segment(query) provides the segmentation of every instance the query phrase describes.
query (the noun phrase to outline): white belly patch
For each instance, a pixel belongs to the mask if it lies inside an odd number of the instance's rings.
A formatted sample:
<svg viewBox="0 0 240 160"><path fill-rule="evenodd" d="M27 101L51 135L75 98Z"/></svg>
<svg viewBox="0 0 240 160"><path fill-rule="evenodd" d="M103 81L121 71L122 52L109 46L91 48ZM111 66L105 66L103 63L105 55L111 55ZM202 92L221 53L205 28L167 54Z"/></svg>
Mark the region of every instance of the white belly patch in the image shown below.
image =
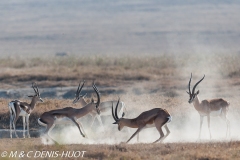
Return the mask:
<svg viewBox="0 0 240 160"><path fill-rule="evenodd" d="M155 123L151 124L148 124L144 127L147 128L155 127Z"/></svg>
<svg viewBox="0 0 240 160"><path fill-rule="evenodd" d="M220 116L222 112L222 108L219 110L210 112L210 116Z"/></svg>
<svg viewBox="0 0 240 160"><path fill-rule="evenodd" d="M63 117L59 118L55 116L54 119L55 117L55 124L66 124L73 123L72 120L67 117Z"/></svg>
<svg viewBox="0 0 240 160"><path fill-rule="evenodd" d="M19 107L20 108L20 112L19 116L25 116L29 114L21 108Z"/></svg>

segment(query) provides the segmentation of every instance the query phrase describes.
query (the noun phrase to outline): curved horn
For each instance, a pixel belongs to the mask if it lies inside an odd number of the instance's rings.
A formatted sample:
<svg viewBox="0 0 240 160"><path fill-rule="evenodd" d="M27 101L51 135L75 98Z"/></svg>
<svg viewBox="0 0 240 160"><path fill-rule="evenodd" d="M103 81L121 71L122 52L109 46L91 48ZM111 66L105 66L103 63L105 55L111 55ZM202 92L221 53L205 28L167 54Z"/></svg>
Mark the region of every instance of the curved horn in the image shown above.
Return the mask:
<svg viewBox="0 0 240 160"><path fill-rule="evenodd" d="M95 91L97 95L97 99L98 98L97 100L96 107L97 109L100 103L100 95L94 81L93 80L93 85L92 86Z"/></svg>
<svg viewBox="0 0 240 160"><path fill-rule="evenodd" d="M126 112L127 112L126 106L124 104L124 108L125 112L123 110L122 117L124 117Z"/></svg>
<svg viewBox="0 0 240 160"><path fill-rule="evenodd" d="M115 115L118 120L119 118L117 112L118 105L120 100L120 99L119 97L115 110Z"/></svg>
<svg viewBox="0 0 240 160"><path fill-rule="evenodd" d="M79 90L81 82L80 82L77 89L76 94L77 95L79 95Z"/></svg>
<svg viewBox="0 0 240 160"><path fill-rule="evenodd" d="M37 95L38 93L35 87L36 85L36 83L34 82L32 82L32 87Z"/></svg>
<svg viewBox="0 0 240 160"><path fill-rule="evenodd" d="M98 93L100 93L95 84L95 80L93 80L93 85L94 83L95 89L96 89Z"/></svg>
<svg viewBox="0 0 240 160"><path fill-rule="evenodd" d="M193 88L192 93L193 95L195 93L195 89L200 82L205 78L205 74L202 79L201 79L195 84Z"/></svg>
<svg viewBox="0 0 240 160"><path fill-rule="evenodd" d="M80 82L78 88L76 92L76 96L80 96L79 95L85 83L85 80L83 80L83 82L80 88L80 84L81 84Z"/></svg>
<svg viewBox="0 0 240 160"><path fill-rule="evenodd" d="M113 104L113 100L112 102L112 115L115 121L117 121L117 120L114 114Z"/></svg>
<svg viewBox="0 0 240 160"><path fill-rule="evenodd" d="M37 89L37 94L40 96L39 90L37 84L35 82L36 91Z"/></svg>
<svg viewBox="0 0 240 160"><path fill-rule="evenodd" d="M191 86L192 73L191 74L191 75L188 86L189 90L189 94L191 95L191 89L190 84Z"/></svg>

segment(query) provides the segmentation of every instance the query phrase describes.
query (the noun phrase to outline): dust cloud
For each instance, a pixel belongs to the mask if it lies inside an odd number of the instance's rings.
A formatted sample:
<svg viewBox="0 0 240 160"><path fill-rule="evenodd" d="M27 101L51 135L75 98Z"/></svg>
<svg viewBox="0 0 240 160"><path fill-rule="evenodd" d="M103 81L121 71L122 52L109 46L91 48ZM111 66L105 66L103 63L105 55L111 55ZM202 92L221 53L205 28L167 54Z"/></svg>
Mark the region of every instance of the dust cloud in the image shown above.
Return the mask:
<svg viewBox="0 0 240 160"><path fill-rule="evenodd" d="M134 118L142 112L152 108L159 107L167 109L172 114L172 122L167 124L171 132L169 136L164 141L165 143L196 142L203 142L230 141L239 140L240 138L238 134L240 130L238 122L239 113L237 108L240 100L232 96L238 93L238 90L229 83L229 78L225 72L227 68L224 64L232 59L228 59L220 54L211 54L211 50L203 50L204 54L199 51L195 51L196 54L171 55L177 66L182 66L176 69L176 74L172 75L172 79L177 80L168 82L174 87L174 91L178 95L171 97L167 97L164 93L168 91L168 86L156 86L161 89L156 93L151 93L145 89L148 83L144 82L136 83L127 89L127 93L121 95L121 99L126 103L128 112L127 118ZM80 134L76 126L67 127L53 131L51 134L54 139L64 144L80 143L87 144L116 144L127 141L136 130L124 128L122 131L118 131L116 125L112 124L114 122L110 114L104 124L104 129L103 131L96 120L95 124L98 124L91 129L88 125L89 121L83 121L84 127L88 138L83 138ZM216 98L223 98L230 102L228 117L230 121L230 135L226 136L227 127L226 126L226 122L219 117L211 117L210 131L212 135L212 139L210 139L208 126L206 116L204 118L200 140L198 137L200 128L200 118L199 114L195 109L193 105L188 103L189 96L187 94L189 78L191 73L193 74L191 88L205 75L205 79L197 86L196 91L199 90L200 92L198 96L200 100ZM140 131L140 140L137 142L136 135L129 143L152 143L159 138L159 134L156 128L148 128ZM44 137L43 139L44 144L47 144ZM200 48L196 46L194 49L198 50ZM117 99L115 95L110 98ZM163 126L163 132L166 133L166 132ZM183 79L178 79L180 75Z"/></svg>

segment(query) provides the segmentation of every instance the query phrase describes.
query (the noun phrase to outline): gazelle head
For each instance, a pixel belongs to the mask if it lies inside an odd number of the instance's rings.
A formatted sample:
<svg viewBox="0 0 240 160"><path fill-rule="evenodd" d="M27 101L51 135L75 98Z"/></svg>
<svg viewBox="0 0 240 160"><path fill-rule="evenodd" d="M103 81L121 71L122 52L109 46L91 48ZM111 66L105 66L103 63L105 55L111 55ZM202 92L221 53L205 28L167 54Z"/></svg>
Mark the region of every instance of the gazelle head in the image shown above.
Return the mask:
<svg viewBox="0 0 240 160"><path fill-rule="evenodd" d="M75 99L73 101L74 104L78 102L81 98L84 98L87 94L87 93L84 95L82 95L80 94L83 87L85 83L85 82L86 81L83 81L82 86L80 82L79 85L75 95ZM81 85L81 86L80 87L80 85Z"/></svg>
<svg viewBox="0 0 240 160"><path fill-rule="evenodd" d="M195 90L195 89L200 82L205 78L205 74L203 77L203 78L198 81L194 86L192 90L192 93L191 90L190 84L191 86L192 72L191 75L189 82L189 86L188 84L189 91L185 91L189 94L190 97L188 102L190 103L194 102L193 101L199 93L199 89L196 93Z"/></svg>
<svg viewBox="0 0 240 160"><path fill-rule="evenodd" d="M42 97L41 99L40 95L37 84L34 82L33 81L32 86L33 90L35 91L35 95L31 95L27 97L35 98L37 102L38 101L43 102Z"/></svg>
<svg viewBox="0 0 240 160"><path fill-rule="evenodd" d="M117 110L120 99L119 97L115 110L115 114L114 115L113 102L112 103L112 115L115 121L113 124L118 124L118 129L120 132L125 125L123 124L125 124L124 121L126 119L123 118L124 116L124 112L122 115L122 118L120 118L118 117Z"/></svg>
<svg viewBox="0 0 240 160"><path fill-rule="evenodd" d="M100 101L100 94L96 86L94 80L92 86L95 91L97 95L97 99L98 98L96 103L96 107L95 105L97 113L100 115L100 111L99 107Z"/></svg>

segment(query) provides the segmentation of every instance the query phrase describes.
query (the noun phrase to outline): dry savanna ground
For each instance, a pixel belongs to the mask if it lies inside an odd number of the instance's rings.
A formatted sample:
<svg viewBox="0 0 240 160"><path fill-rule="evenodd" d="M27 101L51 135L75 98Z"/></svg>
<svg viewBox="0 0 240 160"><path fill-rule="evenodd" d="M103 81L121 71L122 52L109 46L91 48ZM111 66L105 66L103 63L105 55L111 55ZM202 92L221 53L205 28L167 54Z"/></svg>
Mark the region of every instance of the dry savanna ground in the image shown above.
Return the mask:
<svg viewBox="0 0 240 160"><path fill-rule="evenodd" d="M72 55L64 57L33 57L25 59L21 57L11 57L0 59L1 63L0 84L3 90L22 88L29 88L33 81L37 82L40 90L45 87L58 87L77 86L80 80L86 79L86 86L90 86L93 79L96 80L96 84L100 89L101 93L101 87L111 87L121 89L122 92L110 94L105 94L100 97L102 101L116 99L119 97L124 101L127 107L127 117L134 117L146 110L157 107L165 108L170 112L173 118L172 122L168 125L171 133L164 143L160 144L150 144L159 137L158 131L152 129L148 129L141 132L140 137L140 142L136 144L136 138L132 139L130 144L123 143L134 133L134 130L124 130L119 132L116 126L112 124L113 120L111 116L103 118L104 126L106 130L104 134L97 120L92 130L89 126L90 117L83 118L82 123L89 137L87 140L83 139L74 125L67 128L58 126L52 132L52 136L60 142L60 145L47 145L43 138L39 135L45 130L37 124L37 118L44 112L52 109L61 108L68 106L79 107L72 104L72 99L50 98L45 98L43 103L39 103L30 117L31 139L9 139L8 133L1 133L2 138L1 140L0 151L39 151L86 151L83 159L200 159L239 159L240 150L239 139L239 116L240 110L239 103L240 77L239 54L203 54L199 55L187 54L163 54L156 56L125 56L127 57L101 55L97 56L74 56ZM228 116L231 122L231 136L225 139L226 126L225 122L216 117L211 119L211 130L213 137L212 141L209 138L206 120L204 121L201 141L197 141L199 126L199 116L192 104L188 104L187 86L191 71L193 75L192 83L196 83L205 73L205 78L199 85L200 95L200 99L221 97L231 102ZM0 98L1 109L1 129L9 129L9 116L7 104L11 99ZM17 123L17 128L22 129L21 118ZM89 95L86 100L90 101L91 95ZM29 99L23 99L29 101Z"/></svg>

